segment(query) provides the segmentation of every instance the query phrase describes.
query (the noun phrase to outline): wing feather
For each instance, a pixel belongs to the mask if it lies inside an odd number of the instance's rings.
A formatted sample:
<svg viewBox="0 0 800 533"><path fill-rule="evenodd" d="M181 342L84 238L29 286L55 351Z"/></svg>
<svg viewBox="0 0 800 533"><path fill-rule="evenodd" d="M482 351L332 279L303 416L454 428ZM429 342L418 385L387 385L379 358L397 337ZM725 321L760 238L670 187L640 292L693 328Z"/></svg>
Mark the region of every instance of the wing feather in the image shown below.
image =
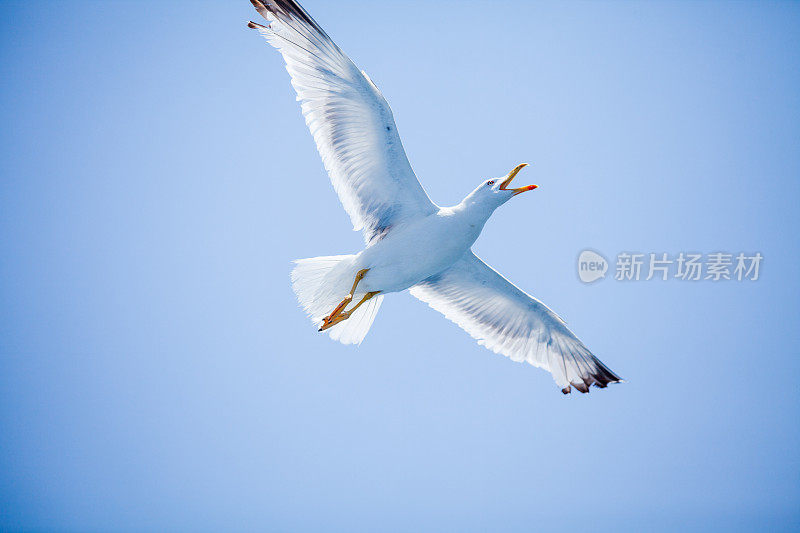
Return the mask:
<svg viewBox="0 0 800 533"><path fill-rule="evenodd" d="M524 361L551 372L556 382L566 395L574 387L581 392L588 392L591 385L603 388L609 383L622 381L594 356L568 328L563 320L542 303L518 288L469 251L465 256L452 267L412 287L411 294L426 303L462 328L481 344L518 362Z"/></svg>
<svg viewBox="0 0 800 533"><path fill-rule="evenodd" d="M304 116L334 187L356 230L363 230L365 242L370 243L382 237L390 227L414 217L433 213L437 209L415 176L403 148L390 107L376 86L339 48L295 0L250 0L255 8L269 22L266 26L250 22L249 26L257 30L282 54Z"/></svg>

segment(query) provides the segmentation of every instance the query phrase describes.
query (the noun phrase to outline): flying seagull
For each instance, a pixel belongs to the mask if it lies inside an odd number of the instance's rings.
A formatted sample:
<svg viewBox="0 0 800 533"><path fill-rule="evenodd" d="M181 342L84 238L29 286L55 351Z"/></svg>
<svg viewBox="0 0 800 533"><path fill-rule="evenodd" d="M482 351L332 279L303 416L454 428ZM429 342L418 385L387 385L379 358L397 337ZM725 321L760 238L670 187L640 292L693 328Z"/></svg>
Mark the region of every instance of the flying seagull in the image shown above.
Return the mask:
<svg viewBox="0 0 800 533"><path fill-rule="evenodd" d="M293 290L311 320L332 338L346 344L359 344L368 332L385 295L409 289L411 294L450 319L490 350L520 362L524 361L549 371L565 395L574 388L586 394L592 385L602 388L621 379L594 356L568 328L562 319L541 302L521 290L477 257L470 249L494 210L521 193L535 189L536 185L512 187L512 181L525 164L520 164L502 178L484 180L455 207L441 207L432 202L415 175L406 156L389 105L367 74L359 69L297 2L290 0L250 0L267 25L249 22L283 57L304 116L335 189L356 230L362 230L366 247L358 254L320 257L297 260L291 275Z"/></svg>

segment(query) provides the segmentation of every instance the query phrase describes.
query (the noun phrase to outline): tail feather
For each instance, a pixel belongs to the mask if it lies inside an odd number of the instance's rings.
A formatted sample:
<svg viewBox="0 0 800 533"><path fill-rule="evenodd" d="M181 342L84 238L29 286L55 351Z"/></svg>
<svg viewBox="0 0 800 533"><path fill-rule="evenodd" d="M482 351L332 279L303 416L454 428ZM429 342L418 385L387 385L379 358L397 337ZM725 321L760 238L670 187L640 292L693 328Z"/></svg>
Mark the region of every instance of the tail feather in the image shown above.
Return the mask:
<svg viewBox="0 0 800 533"><path fill-rule="evenodd" d="M292 286L300 304L317 328L322 325L322 321L347 294L355 278L356 270L353 264L354 255L341 255L339 256L326 256L296 260L291 276ZM368 332L381 305L383 296L379 294L366 302L354 312L350 318L326 330L332 339L347 344L360 344ZM357 302L365 293L357 291L353 299Z"/></svg>

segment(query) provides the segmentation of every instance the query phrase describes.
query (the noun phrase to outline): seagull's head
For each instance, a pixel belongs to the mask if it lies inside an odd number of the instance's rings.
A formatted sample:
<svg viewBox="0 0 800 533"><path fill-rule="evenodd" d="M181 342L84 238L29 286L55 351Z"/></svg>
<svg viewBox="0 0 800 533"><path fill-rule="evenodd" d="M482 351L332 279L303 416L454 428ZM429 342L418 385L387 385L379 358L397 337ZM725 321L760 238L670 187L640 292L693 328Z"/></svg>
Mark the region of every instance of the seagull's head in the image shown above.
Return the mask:
<svg viewBox="0 0 800 533"><path fill-rule="evenodd" d="M537 185L531 185L515 188L510 187L511 183L522 168L528 165L524 163L518 165L505 176L501 178L494 178L483 181L467 198L471 204L478 205L488 208L492 211L515 196L520 194L537 188Z"/></svg>

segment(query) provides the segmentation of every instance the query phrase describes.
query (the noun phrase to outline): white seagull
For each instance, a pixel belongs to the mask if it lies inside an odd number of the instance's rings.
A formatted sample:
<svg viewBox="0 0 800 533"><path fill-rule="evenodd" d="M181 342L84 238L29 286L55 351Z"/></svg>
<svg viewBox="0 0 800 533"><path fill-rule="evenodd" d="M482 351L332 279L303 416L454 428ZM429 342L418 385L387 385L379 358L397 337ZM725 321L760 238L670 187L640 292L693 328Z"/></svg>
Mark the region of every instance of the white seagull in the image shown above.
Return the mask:
<svg viewBox="0 0 800 533"><path fill-rule="evenodd" d="M360 70L296 1L292 0L250 0L268 24L248 23L282 54L304 116L335 189L356 230L361 230L367 247L357 254L299 259L291 275L293 288L302 306L319 329L344 344L359 344L368 332L385 295L409 289L411 294L445 315L490 350L520 362L524 361L549 371L565 395L573 388L585 393L593 385L602 388L621 379L592 354L552 310L511 283L470 250L494 210L518 194L535 189L536 185L512 188L510 183L525 164L518 165L506 177L484 180L455 207L440 207L432 202L415 175L406 156L389 105L366 73Z"/></svg>

